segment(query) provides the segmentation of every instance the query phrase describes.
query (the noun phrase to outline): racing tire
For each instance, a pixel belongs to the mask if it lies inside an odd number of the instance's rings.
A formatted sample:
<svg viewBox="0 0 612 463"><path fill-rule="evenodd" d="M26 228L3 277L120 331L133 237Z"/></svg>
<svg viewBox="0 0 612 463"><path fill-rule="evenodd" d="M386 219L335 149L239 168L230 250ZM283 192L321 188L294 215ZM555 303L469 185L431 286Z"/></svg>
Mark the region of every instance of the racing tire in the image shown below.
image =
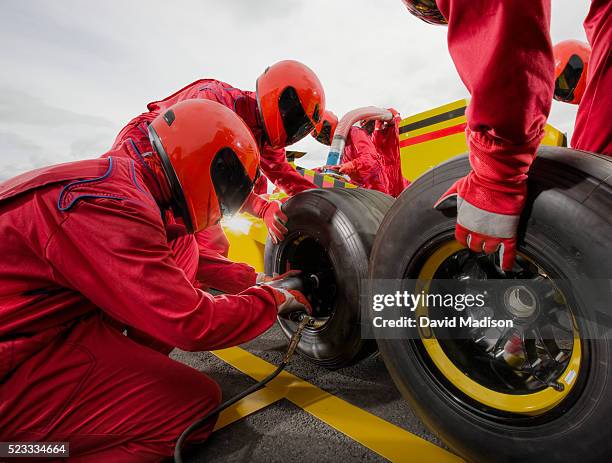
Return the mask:
<svg viewBox="0 0 612 463"><path fill-rule="evenodd" d="M393 198L378 191L359 189L329 188L308 190L292 197L282 207L288 218L288 232L284 241L275 245L268 239L265 252L265 270L268 275L283 273L290 268L302 270L304 275L316 274L320 280L318 288L306 292L313 302L315 314L323 325L317 328L306 327L297 350L314 363L330 369L336 369L350 365L376 352L375 340L362 340L361 332L360 298L366 287L370 251L379 225L393 202ZM296 323L283 319L278 320L284 334L290 338L296 328Z"/></svg>
<svg viewBox="0 0 612 463"><path fill-rule="evenodd" d="M590 323L577 322L581 341L580 369L570 391L553 407L537 413L521 414L499 410L459 388L457 379L445 376L428 352L422 339L377 339L379 350L397 387L426 425L454 451L471 462L591 462L612 461L612 441L608 433L612 412L612 342L609 335L601 336ZM581 320L592 320L596 315L608 327L612 313L610 286L612 272L612 160L603 156L564 148L542 147L529 173L528 202L519 227L518 251L538 262L555 276L571 285L573 308ZM377 279L417 279L428 257L445 243L454 242L456 209L436 210L431 206L456 180L466 175L470 168L467 156L460 156L436 167L417 179L395 202L381 225L371 254L370 271L371 282ZM579 301L597 301L606 313L591 314L591 306Z"/></svg>

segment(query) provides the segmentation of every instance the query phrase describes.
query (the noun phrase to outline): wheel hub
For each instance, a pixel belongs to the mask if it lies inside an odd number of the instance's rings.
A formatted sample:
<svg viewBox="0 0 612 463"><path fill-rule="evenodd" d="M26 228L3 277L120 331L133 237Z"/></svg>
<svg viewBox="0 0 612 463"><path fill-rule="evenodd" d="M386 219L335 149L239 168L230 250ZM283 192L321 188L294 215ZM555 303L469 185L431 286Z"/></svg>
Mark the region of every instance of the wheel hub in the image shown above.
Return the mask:
<svg viewBox="0 0 612 463"><path fill-rule="evenodd" d="M297 232L285 239L286 244L281 254L279 267L281 271L294 270L301 270L304 284L304 292L312 304L314 317L318 320L317 327L321 329L333 314L337 289L334 270L326 249L320 243L316 238L302 233Z"/></svg>
<svg viewBox="0 0 612 463"><path fill-rule="evenodd" d="M534 291L524 285L517 285L506 289L503 296L504 309L511 315L520 320L531 319L538 310L538 298Z"/></svg>

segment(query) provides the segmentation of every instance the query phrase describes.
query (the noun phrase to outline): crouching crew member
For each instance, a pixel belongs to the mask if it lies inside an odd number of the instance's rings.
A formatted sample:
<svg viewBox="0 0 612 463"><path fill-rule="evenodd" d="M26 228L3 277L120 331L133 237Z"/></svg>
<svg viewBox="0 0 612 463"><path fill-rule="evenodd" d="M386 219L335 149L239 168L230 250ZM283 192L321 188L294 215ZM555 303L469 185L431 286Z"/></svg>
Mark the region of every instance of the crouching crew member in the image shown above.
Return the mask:
<svg viewBox="0 0 612 463"><path fill-rule="evenodd" d="M257 80L255 92L240 90L226 83L212 79L202 79L194 82L162 100L152 102L147 105L147 111L131 120L118 134L113 147L119 146L127 140L132 140L141 153L151 152L151 147L147 133L147 127L152 120L172 105L188 99L201 99L215 101L229 108L241 117L252 131L261 154L261 172L284 192L291 195L317 186L298 174L287 161L284 148L298 141L310 133L319 121L325 105L324 89L315 73L305 65L296 61L285 60L268 67ZM220 225L214 225L194 235L200 250L200 269L205 285L228 292L235 292L256 281L257 274L248 266L233 265L227 259L229 243ZM268 201L253 193L244 204L242 211L263 219L274 242L282 240L286 231L285 225L287 218L281 209L282 204L278 201ZM264 191L266 187L265 178L261 178L258 183Z"/></svg>
<svg viewBox="0 0 612 463"><path fill-rule="evenodd" d="M147 126L153 153L144 160L150 174L144 175L143 166L131 160L132 143L119 144L103 158L53 166L31 171L0 184L0 310L0 427L4 441L69 441L71 456L83 461L146 462L172 455L173 445L184 427L219 404L222 396L218 385L207 376L125 336L125 330L135 329L165 344L192 351L223 348L246 342L267 330L281 314L312 310L301 293L264 286L250 288L237 295L214 297L194 287L184 269L180 268L168 243L164 215L170 208L189 232L198 232L217 223L224 214L239 210L251 192L258 173L259 151L248 127L234 112L213 101L189 100L167 108ZM193 437L204 440L214 425L213 421Z"/></svg>

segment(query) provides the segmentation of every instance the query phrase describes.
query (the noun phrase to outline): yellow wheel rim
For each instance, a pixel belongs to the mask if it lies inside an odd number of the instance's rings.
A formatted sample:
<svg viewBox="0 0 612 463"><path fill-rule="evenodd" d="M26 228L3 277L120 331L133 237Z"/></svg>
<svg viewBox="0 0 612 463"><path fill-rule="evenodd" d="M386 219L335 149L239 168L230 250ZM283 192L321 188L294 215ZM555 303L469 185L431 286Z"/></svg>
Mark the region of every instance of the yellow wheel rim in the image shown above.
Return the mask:
<svg viewBox="0 0 612 463"><path fill-rule="evenodd" d="M473 380L465 373L458 368L446 354L441 345L431 331L421 334L421 340L427 353L439 371L443 374L446 379L467 396L489 407L506 412L528 415L539 415L557 406L570 392L574 386L579 373L581 358L581 342L574 322L572 352L566 368L557 381L563 385L562 392L551 387L536 392L525 394L507 394L490 389ZM423 282L423 290L427 291L431 280L444 261L457 252L465 248L456 241L450 241L435 251L425 263L419 275L419 281ZM423 315L417 311L417 316Z"/></svg>

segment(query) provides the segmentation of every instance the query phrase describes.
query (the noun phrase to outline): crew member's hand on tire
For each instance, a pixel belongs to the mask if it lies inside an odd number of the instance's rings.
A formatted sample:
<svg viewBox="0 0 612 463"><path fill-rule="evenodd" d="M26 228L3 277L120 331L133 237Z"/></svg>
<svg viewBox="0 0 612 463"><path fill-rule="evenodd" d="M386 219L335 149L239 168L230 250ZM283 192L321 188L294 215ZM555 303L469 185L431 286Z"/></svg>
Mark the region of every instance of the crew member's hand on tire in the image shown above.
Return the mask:
<svg viewBox="0 0 612 463"><path fill-rule="evenodd" d="M282 210L282 203L279 201L272 201L268 203L261 217L264 221L268 229L268 232L274 244L277 244L283 240L287 232L286 224L288 219L286 215Z"/></svg>
<svg viewBox="0 0 612 463"><path fill-rule="evenodd" d="M456 204L457 210L457 222L455 232L456 240L473 251L488 254L499 253L499 259L502 270L507 271L512 270L516 256L516 234L521 212L525 204L527 188L526 181L510 184L494 184L479 177L473 170L465 177L458 180L433 206L437 209L445 209Z"/></svg>
<svg viewBox="0 0 612 463"><path fill-rule="evenodd" d="M268 230L268 232L274 244L277 244L283 240L287 232L286 224L288 219L286 215L282 210L282 201L269 201L251 192L241 210L250 214L263 220Z"/></svg>
<svg viewBox="0 0 612 463"><path fill-rule="evenodd" d="M512 270L516 256L516 240L518 224L527 199L527 186L528 172L541 139L541 135L523 144L510 144L499 140L487 133L467 130L467 134L471 171L449 188L433 206L438 209L444 209L456 204L457 212L456 239L473 251L488 254L499 253L499 260L502 271Z"/></svg>

